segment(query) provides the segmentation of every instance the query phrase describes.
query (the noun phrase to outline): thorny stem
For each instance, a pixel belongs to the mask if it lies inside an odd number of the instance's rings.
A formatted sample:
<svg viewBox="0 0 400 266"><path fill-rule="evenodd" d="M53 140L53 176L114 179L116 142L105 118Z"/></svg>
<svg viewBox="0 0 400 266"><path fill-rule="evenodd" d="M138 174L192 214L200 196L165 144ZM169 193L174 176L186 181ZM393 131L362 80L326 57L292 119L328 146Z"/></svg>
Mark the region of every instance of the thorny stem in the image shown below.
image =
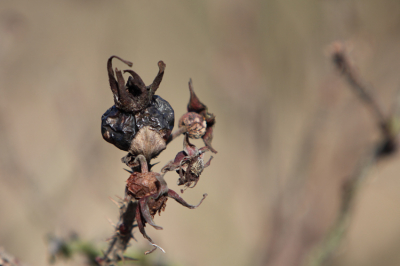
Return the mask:
<svg viewBox="0 0 400 266"><path fill-rule="evenodd" d="M99 264L103 266L109 266L116 265L118 261L124 260L123 254L127 247L129 242L133 237L132 232L133 227L134 229L135 215L137 206L137 202L132 200L131 196L126 196L126 197L121 204L120 209L120 219L115 230L115 232L111 239L110 238L109 246L103 257L99 260Z"/></svg>

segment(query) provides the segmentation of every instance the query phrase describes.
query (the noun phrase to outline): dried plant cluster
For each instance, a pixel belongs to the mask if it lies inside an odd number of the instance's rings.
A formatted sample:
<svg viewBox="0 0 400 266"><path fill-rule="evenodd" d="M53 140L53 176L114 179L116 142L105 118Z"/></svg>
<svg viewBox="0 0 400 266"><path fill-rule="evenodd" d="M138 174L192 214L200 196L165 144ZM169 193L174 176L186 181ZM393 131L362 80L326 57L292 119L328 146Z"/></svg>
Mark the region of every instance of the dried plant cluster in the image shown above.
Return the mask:
<svg viewBox="0 0 400 266"><path fill-rule="evenodd" d="M172 198L185 207L195 209L200 205L207 195L206 193L198 205L190 205L174 191L168 188L164 175L171 170L178 173L178 185L187 188L193 188L197 183L203 170L210 165L211 157L208 162L204 162L204 153L208 151L218 153L211 145L215 121L215 117L199 99L194 92L191 79L189 82L190 98L187 108L188 112L180 118L177 131L173 131L175 118L173 109L167 101L155 94L162 80L166 66L163 61L158 62L159 70L152 84L146 86L138 74L130 69L122 71L130 75L126 83L121 71L112 67L112 60L116 58L131 67L132 63L113 55L108 59L107 66L110 86L114 97L114 105L103 114L101 129L104 140L129 153L121 160L130 168L125 190L125 198L119 203L120 211L120 220L116 227L115 233L110 240L109 248L102 258L97 259L100 265L113 265L124 258L123 253L132 237L132 229L137 226L142 235L150 242L153 248L144 254L149 254L158 248L163 251L146 233L145 226L149 224L157 229L163 229L153 221L156 213L160 213L165 210L168 198ZM167 144L183 134L183 151L178 152L175 158L165 165L159 173L151 171L152 166L151 161L167 148ZM205 146L199 149L190 142L190 138L195 139L203 138Z"/></svg>

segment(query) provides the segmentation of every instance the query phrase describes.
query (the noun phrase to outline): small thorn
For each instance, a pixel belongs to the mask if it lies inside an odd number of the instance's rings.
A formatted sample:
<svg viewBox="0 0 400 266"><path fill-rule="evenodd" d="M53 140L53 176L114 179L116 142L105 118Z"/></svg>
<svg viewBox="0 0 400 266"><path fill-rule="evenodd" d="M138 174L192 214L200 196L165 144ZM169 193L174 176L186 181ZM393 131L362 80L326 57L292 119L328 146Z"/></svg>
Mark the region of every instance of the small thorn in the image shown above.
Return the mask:
<svg viewBox="0 0 400 266"><path fill-rule="evenodd" d="M119 197L121 196L115 195L115 198L116 196L119 200L123 201L123 198Z"/></svg>
<svg viewBox="0 0 400 266"><path fill-rule="evenodd" d="M134 172L127 169L123 168L123 169L131 174Z"/></svg>
<svg viewBox="0 0 400 266"><path fill-rule="evenodd" d="M121 206L121 204L113 199L114 198L109 197L110 200L120 208Z"/></svg>
<svg viewBox="0 0 400 266"><path fill-rule="evenodd" d="M115 228L116 228L116 224L109 218L107 216L107 219L111 225Z"/></svg>
<svg viewBox="0 0 400 266"><path fill-rule="evenodd" d="M108 238L104 241L108 242L112 240L113 240L114 236Z"/></svg>

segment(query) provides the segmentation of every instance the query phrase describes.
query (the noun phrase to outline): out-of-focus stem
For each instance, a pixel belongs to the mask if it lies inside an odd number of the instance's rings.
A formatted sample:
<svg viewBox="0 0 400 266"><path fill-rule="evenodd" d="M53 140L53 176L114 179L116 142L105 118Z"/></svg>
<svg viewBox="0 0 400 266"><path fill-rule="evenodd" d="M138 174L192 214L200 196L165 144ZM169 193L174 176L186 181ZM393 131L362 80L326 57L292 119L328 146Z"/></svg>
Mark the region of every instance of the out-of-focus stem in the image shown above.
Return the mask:
<svg viewBox="0 0 400 266"><path fill-rule="evenodd" d="M314 256L310 261L309 266L317 266L324 265L329 260L340 244L345 234L348 227L352 212L352 208L354 204L356 197L362 182L368 174L369 170L376 162L378 158L374 149L366 159L355 171L353 175L346 180L342 187L342 193L341 198L342 200L340 210L333 227L330 232L316 252Z"/></svg>
<svg viewBox="0 0 400 266"><path fill-rule="evenodd" d="M124 258L123 254L127 247L129 242L133 237L132 232L133 227L134 229L135 216L137 205L137 201L132 201L131 197L127 196L122 203L120 207L120 219L115 230L115 232L111 239L110 238L109 246L103 257L99 259L99 265L106 266L117 265L117 262L123 260Z"/></svg>
<svg viewBox="0 0 400 266"><path fill-rule="evenodd" d="M381 110L381 109L375 99L371 96L370 92L366 88L365 83L361 80L354 69L349 62L347 55L345 51L344 45L339 43L334 43L334 50L332 56L333 61L336 67L339 69L350 85L351 88L359 97L366 105L370 110L372 114L375 118L380 127L381 132L383 133L384 137L389 139L392 138L387 119Z"/></svg>

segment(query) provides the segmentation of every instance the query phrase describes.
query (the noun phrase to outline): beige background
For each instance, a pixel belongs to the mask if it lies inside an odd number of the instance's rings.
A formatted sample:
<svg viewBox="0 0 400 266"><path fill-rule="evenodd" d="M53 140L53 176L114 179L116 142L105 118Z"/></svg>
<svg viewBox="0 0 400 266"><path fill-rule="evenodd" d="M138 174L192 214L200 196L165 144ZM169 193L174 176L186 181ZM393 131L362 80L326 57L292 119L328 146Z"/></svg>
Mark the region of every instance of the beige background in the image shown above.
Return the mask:
<svg viewBox="0 0 400 266"><path fill-rule="evenodd" d="M199 98L218 116L213 145L219 152L195 189L186 191L183 196L188 202L196 203L206 191L210 195L198 210L188 210L169 200L166 211L155 220L164 230L147 229L150 236L167 251L165 255L158 252L149 256L180 265L301 265L305 254L320 240L334 220L339 203L339 186L344 177L348 176L379 135L368 112L338 75L326 54L328 45L335 40L346 41L351 57L385 111L389 111L400 84L400 2L391 0L226 1L222 0L189 1L33 0L1 0L0 5L0 246L33 266L48 264L44 238L49 231L63 237L72 231L102 247L112 231L106 218L116 221L117 209L107 197L122 196L127 175L119 159L125 154L103 140L100 133L100 116L114 103L107 79L106 59L113 54L134 62L133 68L148 85L157 73L157 62L162 59L168 66L158 93L174 107L177 119L183 114L189 97L187 82L191 76ZM397 155L373 168L359 194L349 232L330 265L400 265L400 210L397 203L400 199L399 159ZM182 148L181 139L171 144L159 158L158 170ZM138 243L133 243L131 250L149 248L147 243L137 232ZM171 173L166 176L171 188L176 189L177 174ZM268 261L265 255L268 249L273 253Z"/></svg>

